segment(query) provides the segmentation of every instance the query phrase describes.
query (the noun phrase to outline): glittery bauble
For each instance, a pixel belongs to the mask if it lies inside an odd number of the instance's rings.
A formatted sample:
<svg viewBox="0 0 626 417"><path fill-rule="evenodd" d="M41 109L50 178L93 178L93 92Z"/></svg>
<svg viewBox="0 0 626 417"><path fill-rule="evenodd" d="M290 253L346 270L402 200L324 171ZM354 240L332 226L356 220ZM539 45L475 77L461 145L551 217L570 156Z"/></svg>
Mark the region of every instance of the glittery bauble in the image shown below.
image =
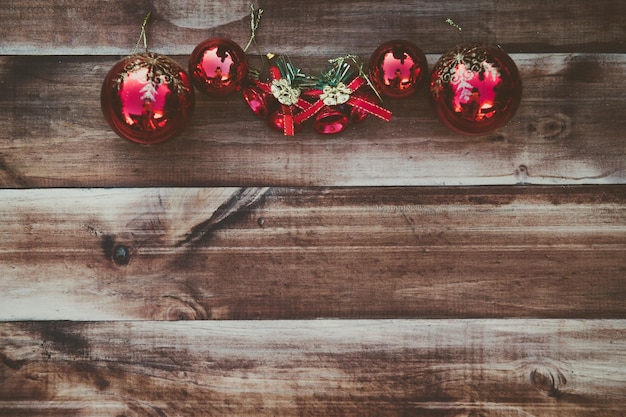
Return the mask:
<svg viewBox="0 0 626 417"><path fill-rule="evenodd" d="M205 40L196 46L189 59L189 72L196 88L203 93L214 96L225 96L240 88L242 83L247 78L249 66L246 55L242 48L230 39L220 38L211 38Z"/></svg>
<svg viewBox="0 0 626 417"><path fill-rule="evenodd" d="M522 84L518 70L513 60L499 47L480 44L466 44L458 46L441 57L436 64L432 72L429 85L431 99L440 120L453 130L468 135L483 135L503 126L513 117L521 100Z"/></svg>
<svg viewBox="0 0 626 417"><path fill-rule="evenodd" d="M370 57L369 64L370 79L379 93L384 96L395 98L403 98L411 95L423 84L427 76L428 70L427 60L424 54L418 46L406 40L393 40L384 43L377 48Z"/></svg>
<svg viewBox="0 0 626 417"><path fill-rule="evenodd" d="M323 134L336 134L345 130L349 124L349 118L347 114L339 109L338 106L325 106L316 116L313 126L316 132Z"/></svg>
<svg viewBox="0 0 626 417"><path fill-rule="evenodd" d="M103 115L112 129L121 137L142 144L154 144L162 142L180 133L187 125L193 113L195 100L193 88L186 72L171 58L155 53L144 53L130 56L120 61L113 66L106 76L101 89L101 104Z"/></svg>

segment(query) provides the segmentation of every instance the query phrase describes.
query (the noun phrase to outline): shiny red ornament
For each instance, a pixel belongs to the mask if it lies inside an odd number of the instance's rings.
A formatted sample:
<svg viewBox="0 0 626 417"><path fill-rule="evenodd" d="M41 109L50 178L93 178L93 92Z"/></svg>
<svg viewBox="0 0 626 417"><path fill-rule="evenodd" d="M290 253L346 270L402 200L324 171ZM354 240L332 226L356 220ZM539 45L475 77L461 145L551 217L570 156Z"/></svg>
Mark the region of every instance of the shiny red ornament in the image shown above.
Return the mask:
<svg viewBox="0 0 626 417"><path fill-rule="evenodd" d="M345 130L349 124L349 116L337 106L325 106L316 116L313 126L315 131L322 134L336 134Z"/></svg>
<svg viewBox="0 0 626 417"><path fill-rule="evenodd" d="M246 55L240 46L231 40L223 38L209 38L198 44L191 54L189 60L189 72L196 88L207 95L218 96L225 96L241 88L242 82L247 78L249 67Z"/></svg>
<svg viewBox="0 0 626 417"><path fill-rule="evenodd" d="M101 91L101 106L104 117L112 129L121 137L137 143L150 145L166 141L183 131L192 117L195 101L194 92L187 73L172 59L163 55L148 52L130 56L116 63L106 75Z"/></svg>
<svg viewBox="0 0 626 417"><path fill-rule="evenodd" d="M369 112L360 107L352 106L349 111L350 123L358 123L366 119L370 114ZM369 91L363 92L357 91L353 93L353 96L367 101L371 103L377 103L378 99L375 94Z"/></svg>
<svg viewBox="0 0 626 417"><path fill-rule="evenodd" d="M245 101L256 116L263 119L267 118L270 114L278 105L278 101L273 96L255 84L242 88L242 95Z"/></svg>
<svg viewBox="0 0 626 417"><path fill-rule="evenodd" d="M425 55L418 46L411 42L404 40L393 40L381 44L372 54L369 61L369 68L370 78L374 86L381 95L392 98L404 98L409 96L419 89L424 83L428 73L428 65Z"/></svg>
<svg viewBox="0 0 626 417"><path fill-rule="evenodd" d="M439 119L454 131L468 135L483 135L503 126L513 117L521 101L522 83L518 70L513 60L499 47L481 44L463 44L444 54L437 62L431 74L429 87L431 99Z"/></svg>
<svg viewBox="0 0 626 417"><path fill-rule="evenodd" d="M277 109L271 112L267 120L270 127L275 130L281 132L285 132L285 116L283 106L279 106ZM293 122L293 131L298 132L302 130L302 123Z"/></svg>

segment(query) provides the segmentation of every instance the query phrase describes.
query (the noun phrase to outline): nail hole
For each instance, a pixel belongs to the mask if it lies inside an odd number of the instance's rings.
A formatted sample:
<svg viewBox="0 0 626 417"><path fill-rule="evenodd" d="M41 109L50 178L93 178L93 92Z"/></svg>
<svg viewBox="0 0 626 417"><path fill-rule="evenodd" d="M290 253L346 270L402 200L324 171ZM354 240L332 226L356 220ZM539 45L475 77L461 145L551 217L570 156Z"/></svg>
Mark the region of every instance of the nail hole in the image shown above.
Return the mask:
<svg viewBox="0 0 626 417"><path fill-rule="evenodd" d="M130 260L131 255L130 254L130 250L124 245L118 245L114 247L112 257L115 264L119 266L123 266L128 264Z"/></svg>

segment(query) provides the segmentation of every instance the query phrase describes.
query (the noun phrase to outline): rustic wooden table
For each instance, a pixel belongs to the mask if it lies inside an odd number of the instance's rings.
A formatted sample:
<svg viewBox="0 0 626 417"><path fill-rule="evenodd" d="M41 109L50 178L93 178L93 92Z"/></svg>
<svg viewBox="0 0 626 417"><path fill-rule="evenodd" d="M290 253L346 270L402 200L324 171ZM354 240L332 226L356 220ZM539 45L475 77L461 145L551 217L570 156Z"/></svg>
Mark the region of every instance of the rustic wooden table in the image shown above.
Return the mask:
<svg viewBox="0 0 626 417"><path fill-rule="evenodd" d="M616 0L558 2L538 0L490 1L316 1L307 3L272 0L253 3L265 11L256 40L261 51L287 54L310 72L324 68L327 59L350 53L368 57L379 44L393 38L412 40L426 52L430 65L460 38L444 21L450 17L462 26L464 39L499 43L518 63L524 84L522 104L511 123L491 134L471 139L451 132L435 118L424 91L408 99L385 101L394 118L388 123L371 118L336 137L321 136L308 129L288 139L255 118L238 95L217 99L198 95L194 119L181 136L156 147L139 146L116 137L100 114L100 86L109 68L134 48L144 14L153 11L148 31L150 50L172 56L184 66L194 46L207 37L226 36L244 45L250 35L249 1L22 0L1 2L0 19L0 416L15 416L613 416L626 416L626 99L622 91L626 74L626 3Z"/></svg>

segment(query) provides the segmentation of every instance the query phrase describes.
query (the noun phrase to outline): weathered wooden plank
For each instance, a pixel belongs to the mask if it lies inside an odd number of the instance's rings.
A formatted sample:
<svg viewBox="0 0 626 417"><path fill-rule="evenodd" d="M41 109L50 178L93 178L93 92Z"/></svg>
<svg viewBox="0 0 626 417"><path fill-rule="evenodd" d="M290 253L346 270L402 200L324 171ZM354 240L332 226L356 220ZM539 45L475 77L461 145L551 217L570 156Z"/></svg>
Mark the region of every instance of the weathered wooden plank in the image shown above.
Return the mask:
<svg viewBox="0 0 626 417"><path fill-rule="evenodd" d="M118 138L107 126L101 114L99 100L99 87L114 58L54 57L0 57L0 133L0 187L226 186L323 186L539 184L624 183L626 179L626 143L623 139L626 119L621 116L626 100L616 89L626 75L626 55L516 55L525 84L525 93L519 112L508 126L493 134L480 138L467 138L451 132L438 121L429 105L425 92L407 100L389 100L385 103L394 113L392 121L368 120L337 137L328 137L314 133L310 125L293 139L288 139L254 117L238 95L223 99L199 97L195 117L182 136L162 145L149 148L138 146ZM305 60L311 71L320 61Z"/></svg>
<svg viewBox="0 0 626 417"><path fill-rule="evenodd" d="M624 416L626 409L626 156L624 98L619 89L626 75L626 3L614 0L558 2L536 0L424 2L317 1L311 4L273 0L244 1L120 0L115 2L10 0L0 6L0 348L0 416L179 416L209 415L328 416ZM213 100L199 95L195 118L181 138L154 148L139 147L115 138L100 115L99 88L107 69L135 46L146 11L153 11L147 37L152 50L172 55L184 65L193 46L208 36L228 36L243 45L248 39L250 3L265 10L252 62L265 52L286 53L307 72L322 70L327 58L354 52L366 58L383 41L399 37L417 42L427 53L430 65L460 38L443 20L450 17L463 26L464 39L496 42L512 53L522 72L525 90L521 108L509 126L483 138L463 138L446 130L431 112L424 92L408 100L384 102L395 114L391 124L372 119L336 138L319 137L307 129L291 141L271 131L252 116L239 97ZM209 321L205 319L267 319L349 318L359 320L255 321ZM219 187L197 188L72 189L62 187L155 187ZM362 188L277 188L310 186L366 186ZM469 187L374 187L460 185Z"/></svg>
<svg viewBox="0 0 626 417"><path fill-rule="evenodd" d="M136 43L141 22L148 11L153 11L153 19L148 34L153 49L162 53L187 54L203 39L210 36L227 36L244 45L250 36L249 15L251 2L265 11L257 38L262 52L320 54L370 53L383 41L398 38L409 39L419 43L426 52L441 53L459 40L455 31L444 23L445 18L452 18L464 27L464 39L496 42L516 52L558 51L591 52L626 52L626 30L623 24L626 8L623 2L611 0L586 1L578 0L565 4L538 0L517 0L498 3L486 0L469 3L459 0L444 2L416 2L407 0L390 2L321 0L306 5L278 0L214 2L210 1L126 0L113 2L64 0L51 3L39 0L5 1L0 11L0 40L0 54L52 54L56 55L87 54L127 54Z"/></svg>
<svg viewBox="0 0 626 417"><path fill-rule="evenodd" d="M626 318L626 287L622 284L626 271L626 195L623 186L590 187L362 188L299 189L261 188L90 189L1 190L0 205L0 320L212 319L341 317L345 318L426 317L541 317Z"/></svg>
<svg viewBox="0 0 626 417"><path fill-rule="evenodd" d="M626 407L626 321L547 320L513 320L258 321L184 323L148 322L103 322L91 323L45 322L0 324L0 411L3 416L179 416L300 416L304 415L381 416L419 415L428 416L622 416Z"/></svg>

